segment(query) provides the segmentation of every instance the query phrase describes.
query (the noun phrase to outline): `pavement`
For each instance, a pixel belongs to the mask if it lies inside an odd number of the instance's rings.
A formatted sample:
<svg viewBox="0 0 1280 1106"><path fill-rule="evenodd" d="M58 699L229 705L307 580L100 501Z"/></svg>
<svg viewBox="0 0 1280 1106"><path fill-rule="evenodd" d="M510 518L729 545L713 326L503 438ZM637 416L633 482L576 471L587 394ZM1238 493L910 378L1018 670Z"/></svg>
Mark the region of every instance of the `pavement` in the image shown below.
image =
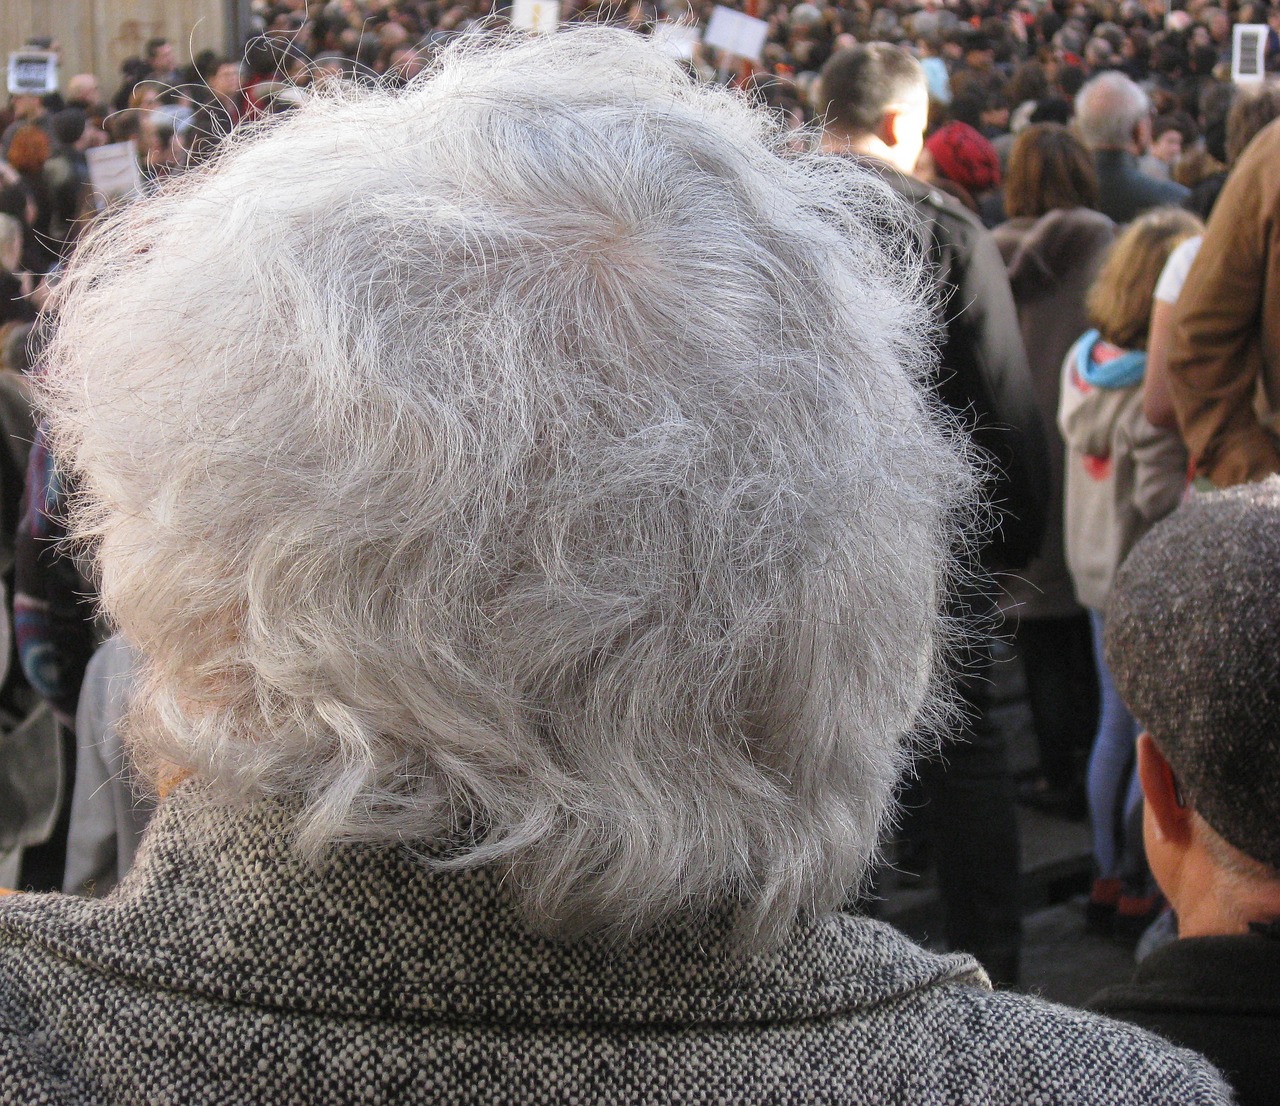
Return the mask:
<svg viewBox="0 0 1280 1106"><path fill-rule="evenodd" d="M1103 986L1129 978L1135 965L1131 944L1085 932L1084 907L1092 875L1088 822L1053 816L1020 805L1017 809L1021 838L1024 936L1021 989L1059 1003L1078 1006ZM941 908L931 870L918 877L900 878L889 872L880 890L883 900L878 915L928 947L943 949ZM1017 774L1036 768L1037 752L1020 664L1008 649L1000 650L994 672L994 720L1006 735L1012 771Z"/></svg>

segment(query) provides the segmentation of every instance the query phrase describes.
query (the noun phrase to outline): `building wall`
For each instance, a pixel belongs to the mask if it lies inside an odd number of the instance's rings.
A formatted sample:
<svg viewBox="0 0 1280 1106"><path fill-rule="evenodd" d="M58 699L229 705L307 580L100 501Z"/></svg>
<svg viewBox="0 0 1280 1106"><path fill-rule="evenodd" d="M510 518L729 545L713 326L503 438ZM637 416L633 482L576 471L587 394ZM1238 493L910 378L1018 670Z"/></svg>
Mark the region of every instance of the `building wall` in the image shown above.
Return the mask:
<svg viewBox="0 0 1280 1106"><path fill-rule="evenodd" d="M7 71L8 52L18 49L29 36L52 36L62 47L60 77L64 88L68 76L85 71L97 74L104 96L111 97L119 86L121 64L127 57L142 56L147 39L164 36L173 43L181 67L189 63L191 56L203 49L226 50L227 13L224 0L0 0L0 48Z"/></svg>

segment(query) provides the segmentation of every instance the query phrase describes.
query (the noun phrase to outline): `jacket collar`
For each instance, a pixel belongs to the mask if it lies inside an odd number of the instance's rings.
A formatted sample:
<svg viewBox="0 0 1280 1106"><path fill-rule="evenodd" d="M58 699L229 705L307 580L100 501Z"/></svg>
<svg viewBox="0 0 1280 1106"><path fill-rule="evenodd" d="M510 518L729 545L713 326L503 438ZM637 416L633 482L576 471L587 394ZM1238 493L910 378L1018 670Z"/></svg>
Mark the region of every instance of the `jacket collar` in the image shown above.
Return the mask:
<svg viewBox="0 0 1280 1106"><path fill-rule="evenodd" d="M972 957L930 955L886 925L842 914L798 926L784 948L743 961L728 950L728 915L709 916L696 926L661 928L622 950L592 939L564 944L533 934L523 925L495 869L432 872L403 847L339 846L318 866L307 865L290 843L294 812L285 805L263 802L235 810L214 804L200 786L186 783L161 804L131 872L113 895L99 901L47 895L14 895L0 903L0 929L36 941L68 959L150 986L233 1002L326 1014L424 1021L480 1021L531 1024L702 1024L803 1019L865 1009L943 982L987 983Z"/></svg>

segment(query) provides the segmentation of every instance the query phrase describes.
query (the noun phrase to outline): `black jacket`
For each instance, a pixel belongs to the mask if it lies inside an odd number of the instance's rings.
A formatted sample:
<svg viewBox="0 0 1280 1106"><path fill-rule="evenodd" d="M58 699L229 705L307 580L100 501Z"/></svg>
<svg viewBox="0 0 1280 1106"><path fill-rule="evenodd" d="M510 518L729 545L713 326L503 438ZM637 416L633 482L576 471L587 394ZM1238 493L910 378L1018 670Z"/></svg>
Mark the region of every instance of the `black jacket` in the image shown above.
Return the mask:
<svg viewBox="0 0 1280 1106"><path fill-rule="evenodd" d="M879 162L867 162L919 215L920 247L933 274L944 331L935 388L943 402L962 417L974 443L994 465L986 490L997 513L997 526L980 554L983 565L994 570L1023 568L1040 549L1052 479L1044 428L1038 413L1016 311L1002 258L993 238L976 217L942 193Z"/></svg>
<svg viewBox="0 0 1280 1106"><path fill-rule="evenodd" d="M1143 959L1130 981L1107 988L1089 1000L1089 1008L1156 1032L1179 1045L1201 1052L1220 1068L1235 1088L1241 1106L1272 1104L1280 1100L1280 938L1249 935L1180 939Z"/></svg>

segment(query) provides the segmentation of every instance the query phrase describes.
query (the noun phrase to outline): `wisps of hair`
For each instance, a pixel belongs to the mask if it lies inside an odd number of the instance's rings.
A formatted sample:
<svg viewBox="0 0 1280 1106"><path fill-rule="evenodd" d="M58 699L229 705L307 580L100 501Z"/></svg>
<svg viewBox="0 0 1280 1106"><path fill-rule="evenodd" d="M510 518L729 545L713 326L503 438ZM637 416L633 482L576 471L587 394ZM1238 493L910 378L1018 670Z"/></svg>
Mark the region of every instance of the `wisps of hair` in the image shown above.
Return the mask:
<svg viewBox="0 0 1280 1106"><path fill-rule="evenodd" d="M459 45L403 92L335 88L246 138L233 137L212 164L99 228L81 245L58 294L60 320L41 385L61 459L83 477L74 531L96 548L105 608L146 658L134 737L139 753L190 770L226 800L300 795L305 847L352 840L410 842L433 865L504 864L527 920L547 932L629 934L677 912L736 902L743 940L760 946L780 937L799 912L832 909L866 875L915 729L945 708L930 674L947 630L938 607L974 482L956 431L932 411L917 377L931 365L930 306L919 274L872 227L906 237L903 210L876 178L839 159L779 156L786 139L768 117L725 91L697 86L638 37L588 30L495 45Z"/></svg>

